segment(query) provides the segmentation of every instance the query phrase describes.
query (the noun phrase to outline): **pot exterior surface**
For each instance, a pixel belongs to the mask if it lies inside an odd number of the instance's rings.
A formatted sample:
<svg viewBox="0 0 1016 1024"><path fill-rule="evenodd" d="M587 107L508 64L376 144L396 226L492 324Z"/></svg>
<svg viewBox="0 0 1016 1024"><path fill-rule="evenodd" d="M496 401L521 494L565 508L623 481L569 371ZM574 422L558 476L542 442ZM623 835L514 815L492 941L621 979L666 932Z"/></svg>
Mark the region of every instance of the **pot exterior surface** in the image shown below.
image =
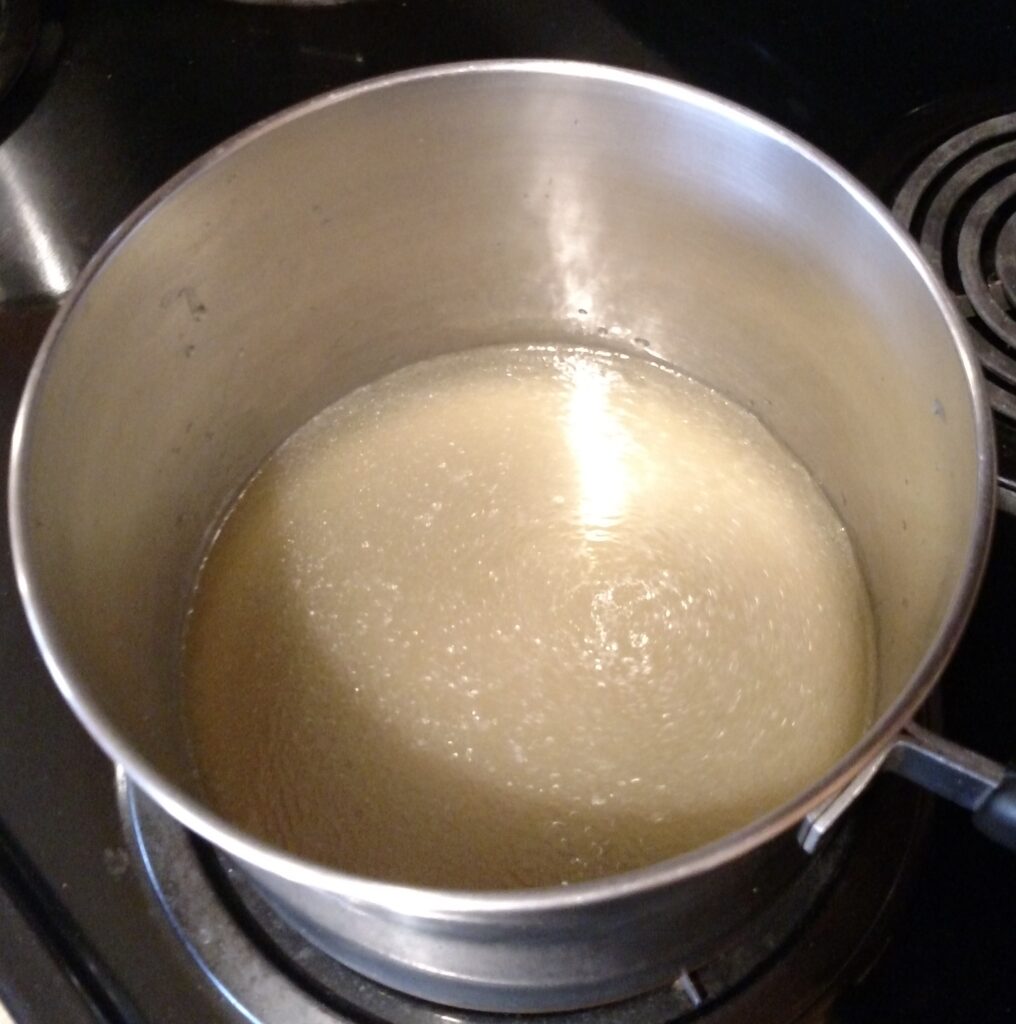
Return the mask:
<svg viewBox="0 0 1016 1024"><path fill-rule="evenodd" d="M690 881L596 903L504 913L502 909L422 919L394 901L388 906L362 905L343 896L312 889L256 868L247 869L263 894L286 921L341 962L390 987L444 1005L500 1012L554 1012L604 1004L676 982L683 969L693 970L725 947L725 940L766 908L809 863L790 832Z"/></svg>
<svg viewBox="0 0 1016 1024"><path fill-rule="evenodd" d="M11 484L12 537L20 585L35 634L58 685L98 742L172 814L244 863L283 914L341 958L397 987L452 1003L490 1008L543 1009L598 1002L668 980L773 897L802 863L787 830L877 756L927 693L961 629L977 586L987 544L994 467L989 418L960 326L932 275L878 204L819 154L764 120L695 90L627 72L567 63L519 62L428 69L354 87L294 109L226 144L170 183L96 257L67 301L35 366L16 431ZM852 754L792 804L702 851L616 879L530 894L454 894L405 890L305 864L238 832L205 806L183 742L178 649L188 598L211 529L257 465L298 426L350 389L413 361L477 345L563 341L647 354L673 363L753 410L812 471L851 531L873 601L879 658L878 719Z"/></svg>

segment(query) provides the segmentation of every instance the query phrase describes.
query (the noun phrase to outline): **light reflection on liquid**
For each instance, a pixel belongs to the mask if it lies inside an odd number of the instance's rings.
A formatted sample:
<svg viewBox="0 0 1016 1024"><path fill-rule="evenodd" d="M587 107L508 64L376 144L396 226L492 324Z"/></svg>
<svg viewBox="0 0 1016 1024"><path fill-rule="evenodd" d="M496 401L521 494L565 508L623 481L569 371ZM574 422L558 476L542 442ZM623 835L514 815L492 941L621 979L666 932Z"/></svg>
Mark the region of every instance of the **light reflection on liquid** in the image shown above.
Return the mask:
<svg viewBox="0 0 1016 1024"><path fill-rule="evenodd" d="M561 360L561 367L572 386L567 422L567 440L576 463L580 490L577 517L586 539L592 542L606 541L624 514L631 485L632 468L629 457L634 442L612 402L613 378L617 376L603 364L581 357L571 356Z"/></svg>

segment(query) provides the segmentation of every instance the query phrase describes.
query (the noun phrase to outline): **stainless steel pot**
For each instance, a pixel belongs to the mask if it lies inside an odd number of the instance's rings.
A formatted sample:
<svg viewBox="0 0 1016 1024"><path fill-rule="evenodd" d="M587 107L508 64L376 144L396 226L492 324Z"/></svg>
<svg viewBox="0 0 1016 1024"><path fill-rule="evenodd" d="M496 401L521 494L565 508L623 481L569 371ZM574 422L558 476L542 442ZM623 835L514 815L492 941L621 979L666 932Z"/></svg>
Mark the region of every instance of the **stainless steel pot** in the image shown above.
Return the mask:
<svg viewBox="0 0 1016 1024"><path fill-rule="evenodd" d="M291 109L226 143L174 179L138 211L93 260L61 309L31 375L15 433L11 483L11 525L19 585L38 644L63 694L100 745L172 815L240 861L283 915L338 958L385 983L446 1003L489 1009L558 1009L607 1001L671 980L774 898L802 866L819 838L883 762L958 792L989 826L1004 830L1012 792L998 769L909 727L959 637L980 580L993 516L994 464L991 422L962 326L928 267L876 200L813 148L744 110L682 85L608 68L550 62L497 62L428 69L369 82ZM623 876L552 890L499 893L436 892L382 884L299 861L238 831L205 806L185 749L179 714L178 645L187 596L210 528L246 477L288 434L337 396L404 363L477 344L566 340L655 353L752 407L810 468L851 530L878 619L878 719L849 755L793 802L702 850Z"/></svg>

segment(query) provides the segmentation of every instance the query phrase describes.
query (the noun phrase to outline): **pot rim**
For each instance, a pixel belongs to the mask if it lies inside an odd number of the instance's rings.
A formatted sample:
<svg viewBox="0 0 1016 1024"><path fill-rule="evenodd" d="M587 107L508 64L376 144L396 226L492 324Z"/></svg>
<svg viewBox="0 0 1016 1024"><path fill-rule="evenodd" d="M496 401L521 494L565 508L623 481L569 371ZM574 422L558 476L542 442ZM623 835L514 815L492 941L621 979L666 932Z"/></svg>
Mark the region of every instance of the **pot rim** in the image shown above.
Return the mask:
<svg viewBox="0 0 1016 1024"><path fill-rule="evenodd" d="M825 154L790 131L740 105L693 86L649 74L578 61L513 59L473 61L423 67L366 80L313 97L255 123L188 164L135 209L90 259L68 292L47 332L28 377L13 431L8 488L10 536L17 586L42 657L64 699L101 749L159 804L185 826L247 865L292 882L360 902L436 919L471 914L537 913L591 905L650 892L714 870L789 830L836 793L886 749L928 696L965 628L986 564L994 518L996 483L994 431L978 361L951 298L913 242L874 195ZM976 511L966 543L966 567L932 641L903 691L844 757L803 793L748 825L701 848L635 870L575 884L536 889L473 891L420 888L375 880L329 868L282 851L230 824L161 774L132 748L80 685L60 641L59 628L35 582L26 501L34 409L52 361L57 357L62 331L92 283L133 232L182 187L274 129L322 109L367 94L446 77L494 74L556 75L610 83L657 95L715 114L793 150L841 187L877 222L918 273L949 326L973 404L977 456Z"/></svg>

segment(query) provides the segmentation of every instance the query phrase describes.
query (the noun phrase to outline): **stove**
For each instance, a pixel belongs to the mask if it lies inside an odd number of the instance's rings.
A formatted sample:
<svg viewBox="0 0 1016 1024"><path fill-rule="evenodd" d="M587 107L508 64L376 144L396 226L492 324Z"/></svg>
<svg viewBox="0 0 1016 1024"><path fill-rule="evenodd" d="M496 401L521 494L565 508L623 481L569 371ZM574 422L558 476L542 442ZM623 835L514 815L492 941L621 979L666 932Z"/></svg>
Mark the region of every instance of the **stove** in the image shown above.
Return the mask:
<svg viewBox="0 0 1016 1024"><path fill-rule="evenodd" d="M90 254L129 211L177 169L234 132L302 98L376 74L429 63L489 57L557 57L602 61L681 79L750 106L811 140L863 179L911 231L955 295L984 367L999 438L1003 506L983 593L933 709L945 734L1002 761L1016 753L1016 706L1008 682L1016 641L1009 619L1016 560L1016 389L1016 8L987 0L958 5L856 3L807 8L795 2L583 0L358 0L305 7L187 0L0 0L0 416L8 434L27 369L59 299ZM463 1013L403 997L361 978L299 941L259 898L242 874L135 791L87 738L48 679L23 620L8 556L0 571L0 1002L16 1022L376 1024L497 1023L510 1018ZM777 906L706 964L675 964L674 985L612 1007L533 1019L541 1024L636 1024L774 1022L1016 1021L1016 859L978 835L964 813L882 777Z"/></svg>
<svg viewBox="0 0 1016 1024"><path fill-rule="evenodd" d="M925 156L894 191L892 212L919 242L924 255L952 291L957 307L965 318L988 382L988 392L1001 442L999 449L1003 501L1011 511L1016 489L1016 468L1012 440L1016 425L1016 112L986 119L951 133Z"/></svg>

